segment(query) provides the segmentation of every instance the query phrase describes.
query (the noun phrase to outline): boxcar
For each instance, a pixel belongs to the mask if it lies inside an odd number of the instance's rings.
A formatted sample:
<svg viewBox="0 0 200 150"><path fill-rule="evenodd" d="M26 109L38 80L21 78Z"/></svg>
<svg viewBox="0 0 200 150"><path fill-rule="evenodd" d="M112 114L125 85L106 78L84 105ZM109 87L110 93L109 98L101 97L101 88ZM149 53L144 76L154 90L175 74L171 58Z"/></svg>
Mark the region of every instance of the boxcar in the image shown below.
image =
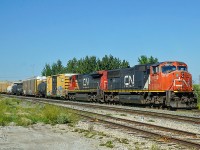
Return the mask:
<svg viewBox="0 0 200 150"><path fill-rule="evenodd" d="M5 82L0 82L0 93L7 93L7 90L8 86L11 86L12 82L4 81Z"/></svg>
<svg viewBox="0 0 200 150"><path fill-rule="evenodd" d="M47 89L46 93L47 97L59 97L64 98L66 97L70 82L70 77L76 74L71 74L72 73L68 74L61 74L50 76L47 77Z"/></svg>
<svg viewBox="0 0 200 150"><path fill-rule="evenodd" d="M38 96L38 86L42 81L46 80L46 77L42 77L38 76L39 77L34 77L23 81L23 94L25 95L34 96Z"/></svg>

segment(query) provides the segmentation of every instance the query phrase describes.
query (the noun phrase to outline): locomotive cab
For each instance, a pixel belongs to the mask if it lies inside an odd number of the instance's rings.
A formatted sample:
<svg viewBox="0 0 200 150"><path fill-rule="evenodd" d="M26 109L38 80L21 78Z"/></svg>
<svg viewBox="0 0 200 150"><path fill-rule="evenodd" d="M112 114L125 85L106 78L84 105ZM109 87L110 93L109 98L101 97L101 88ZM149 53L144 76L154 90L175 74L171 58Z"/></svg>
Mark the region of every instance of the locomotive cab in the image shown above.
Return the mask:
<svg viewBox="0 0 200 150"><path fill-rule="evenodd" d="M173 107L192 107L196 105L196 99L194 96L192 85L192 77L190 73L188 72L188 68L186 64L182 62L173 61L168 61L166 62L158 63L151 66L150 71L150 79L149 90L156 92L160 91L161 94L163 98L162 98L166 105Z"/></svg>
<svg viewBox="0 0 200 150"><path fill-rule="evenodd" d="M172 91L192 91L192 77L190 73L188 72L188 68L186 64L182 62L161 62L163 63L158 63L151 66L150 79L150 90L155 90Z"/></svg>

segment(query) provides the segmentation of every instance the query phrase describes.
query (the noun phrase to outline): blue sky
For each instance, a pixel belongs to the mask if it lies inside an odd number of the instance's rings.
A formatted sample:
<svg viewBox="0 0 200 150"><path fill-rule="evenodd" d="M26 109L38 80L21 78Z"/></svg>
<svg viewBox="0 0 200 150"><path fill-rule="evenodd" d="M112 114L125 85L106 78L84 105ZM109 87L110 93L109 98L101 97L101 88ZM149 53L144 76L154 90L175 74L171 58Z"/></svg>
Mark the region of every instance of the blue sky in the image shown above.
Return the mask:
<svg viewBox="0 0 200 150"><path fill-rule="evenodd" d="M158 57L159 61L174 60L182 61L188 64L189 70L193 75L193 79L197 82L200 74L200 63L199 59L200 55L200 0L105 0L0 0L0 76L0 80L14 80L23 79L35 75L40 75L41 71L46 63L52 63L60 59L65 65L69 59L74 57L81 58L87 55L91 56L94 55L100 58L107 54L111 54L116 57L129 61L132 66L138 63L137 58L143 55Z"/></svg>

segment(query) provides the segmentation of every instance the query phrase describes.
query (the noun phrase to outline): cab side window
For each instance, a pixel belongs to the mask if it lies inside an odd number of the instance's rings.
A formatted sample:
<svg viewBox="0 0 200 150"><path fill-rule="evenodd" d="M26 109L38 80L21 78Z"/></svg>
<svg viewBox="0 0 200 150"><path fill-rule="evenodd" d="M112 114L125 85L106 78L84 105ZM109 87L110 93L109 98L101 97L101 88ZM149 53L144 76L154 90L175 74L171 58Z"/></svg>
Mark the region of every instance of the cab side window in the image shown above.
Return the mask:
<svg viewBox="0 0 200 150"><path fill-rule="evenodd" d="M159 66L153 66L153 74L155 74L159 72Z"/></svg>

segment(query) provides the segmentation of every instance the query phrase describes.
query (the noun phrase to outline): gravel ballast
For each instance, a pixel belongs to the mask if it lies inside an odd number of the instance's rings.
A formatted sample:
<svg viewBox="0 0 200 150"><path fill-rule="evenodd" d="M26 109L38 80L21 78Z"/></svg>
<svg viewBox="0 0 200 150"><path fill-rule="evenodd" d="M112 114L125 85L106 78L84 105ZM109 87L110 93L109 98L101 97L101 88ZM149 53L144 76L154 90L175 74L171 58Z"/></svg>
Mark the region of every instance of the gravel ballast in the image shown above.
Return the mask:
<svg viewBox="0 0 200 150"><path fill-rule="evenodd" d="M0 149L7 150L28 150L26 149L33 150L37 150L41 149L48 150L80 150L78 149L85 150L93 150L97 149L102 150L107 148L99 146L99 141L91 138L87 138L75 132L72 132L72 129L66 125L60 126L62 125L53 126L40 124L36 124L27 128L19 126L14 126L0 127Z"/></svg>

